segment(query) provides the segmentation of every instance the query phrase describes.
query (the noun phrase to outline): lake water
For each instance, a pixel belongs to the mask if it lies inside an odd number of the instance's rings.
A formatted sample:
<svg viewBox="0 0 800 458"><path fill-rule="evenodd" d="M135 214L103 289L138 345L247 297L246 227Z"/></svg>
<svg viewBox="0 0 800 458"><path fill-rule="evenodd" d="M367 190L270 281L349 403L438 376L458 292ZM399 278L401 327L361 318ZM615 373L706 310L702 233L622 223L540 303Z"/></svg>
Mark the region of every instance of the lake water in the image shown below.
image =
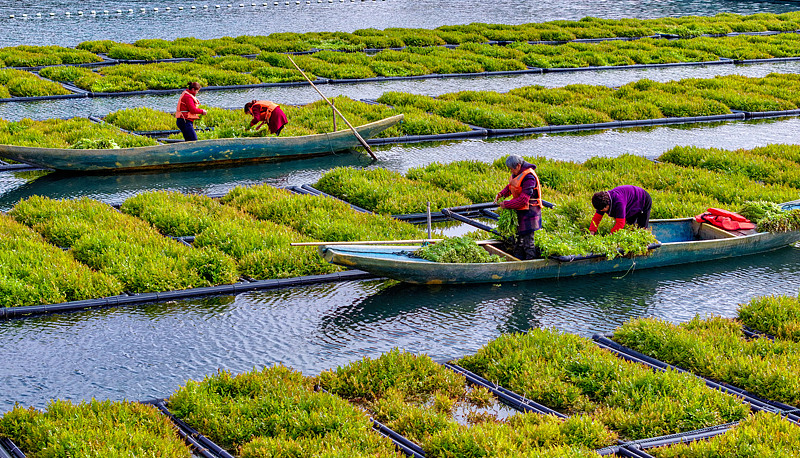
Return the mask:
<svg viewBox="0 0 800 458"><path fill-rule="evenodd" d="M0 413L18 403L42 408L49 399L144 399L167 396L188 379L199 379L220 369L239 372L281 361L311 375L366 356L374 357L395 347L445 360L472 352L500 334L547 326L582 335L611 331L629 318L651 315L677 322L712 313L732 318L738 304L763 294L797 294L800 284L800 248L789 248L762 255L672 268L582 278L464 287L421 287L380 280L331 284L225 297L0 321ZM193 35L202 38L283 31L352 30L368 27L424 27L473 22L521 23L585 17L653 17L695 14L781 12L797 8L794 2L680 1L503 1L488 2L415 0L306 2L263 6L215 4L166 1L24 1L0 3L0 46L23 44L74 45L83 40L108 38L123 41ZM628 153L653 158L677 144L736 149L775 143L795 143L800 120L792 119L619 130L585 133L378 147L379 165L400 172L436 161L445 162L466 159L490 161L510 153L582 161L593 156L615 156ZM77 176L23 172L0 172L0 208L5 210L34 193L63 199L86 196L113 203L153 188L220 195L235 186L265 182L276 185L312 184L325 171L337 166L373 167L363 153L240 167L143 174ZM577 82L616 86L645 77L659 81L730 74L761 76L771 72L798 73L798 63L743 66L717 66L395 82L321 87L330 96L341 94L356 98L375 98L389 89L433 95L465 89L504 91L533 83L553 87ZM0 118L9 119L101 115L126 106L146 106L171 111L176 95L0 104ZM216 106L237 107L248 99L266 97L286 103L306 103L317 99L310 87L201 92L201 101Z"/></svg>
<svg viewBox="0 0 800 458"><path fill-rule="evenodd" d="M588 16L607 18L635 17L640 18L695 15L712 15L722 12L749 14L762 12L781 13L798 9L796 3L790 1L616 0L599 1L585 0L564 2L559 0L496 0L489 2L470 0L257 0L218 1L86 0L81 1L59 0L14 0L0 3L0 46L25 44L74 46L85 40L111 39L116 41L131 42L144 38L174 39L180 37L216 38L221 36L264 35L277 32L351 31L367 28L413 27L432 28L443 25L466 24L475 22L517 24L565 19L575 20Z"/></svg>

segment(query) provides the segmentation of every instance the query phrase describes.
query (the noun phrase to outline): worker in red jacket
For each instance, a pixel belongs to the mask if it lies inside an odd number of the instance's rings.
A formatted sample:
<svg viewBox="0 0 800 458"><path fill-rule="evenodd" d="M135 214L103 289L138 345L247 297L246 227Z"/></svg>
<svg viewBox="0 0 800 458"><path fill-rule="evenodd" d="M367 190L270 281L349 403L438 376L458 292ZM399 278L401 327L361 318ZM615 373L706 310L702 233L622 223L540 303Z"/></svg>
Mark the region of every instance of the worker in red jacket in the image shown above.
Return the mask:
<svg viewBox="0 0 800 458"><path fill-rule="evenodd" d="M616 187L609 191L598 192L593 195L591 201L596 213L592 219L589 229L590 233L596 234L601 220L606 213L615 219L615 224L611 230L612 233L622 228L627 224L635 224L641 228L648 228L652 204L651 196L642 188L631 185L624 185Z"/></svg>
<svg viewBox="0 0 800 458"><path fill-rule="evenodd" d="M250 123L251 128L255 127L256 130L260 129L264 124L267 124L270 132L278 136L284 126L288 122L287 118L281 107L273 102L264 100L254 100L245 104L244 109L245 113L250 114L253 118Z"/></svg>
<svg viewBox="0 0 800 458"><path fill-rule="evenodd" d="M201 85L197 82L191 82L181 96L179 100L175 114L177 126L183 134L185 141L197 141L197 136L194 127L194 121L200 118L200 116L206 114L206 110L199 108L199 102L196 97L197 93L201 89Z"/></svg>

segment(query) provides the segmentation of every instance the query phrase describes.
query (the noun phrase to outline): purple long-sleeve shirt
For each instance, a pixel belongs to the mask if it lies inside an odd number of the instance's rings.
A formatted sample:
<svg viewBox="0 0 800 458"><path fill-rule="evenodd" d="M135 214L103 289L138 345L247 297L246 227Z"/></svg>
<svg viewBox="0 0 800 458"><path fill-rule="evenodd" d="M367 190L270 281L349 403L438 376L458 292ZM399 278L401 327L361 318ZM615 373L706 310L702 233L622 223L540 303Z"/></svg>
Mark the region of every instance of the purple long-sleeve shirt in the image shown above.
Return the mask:
<svg viewBox="0 0 800 458"><path fill-rule="evenodd" d="M622 185L614 188L608 192L611 202L610 209L606 212L597 212L601 214L607 214L616 219L625 219L638 213L642 212L648 200L649 194L642 188L632 185Z"/></svg>

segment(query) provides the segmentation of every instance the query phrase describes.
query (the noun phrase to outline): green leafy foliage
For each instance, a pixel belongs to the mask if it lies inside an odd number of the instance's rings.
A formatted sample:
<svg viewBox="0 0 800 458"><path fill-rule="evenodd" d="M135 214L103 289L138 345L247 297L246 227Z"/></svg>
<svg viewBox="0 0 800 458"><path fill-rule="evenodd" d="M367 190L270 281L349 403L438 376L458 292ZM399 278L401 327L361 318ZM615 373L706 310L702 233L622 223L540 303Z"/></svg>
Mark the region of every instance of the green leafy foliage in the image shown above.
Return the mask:
<svg viewBox="0 0 800 458"><path fill-rule="evenodd" d="M361 170L339 167L325 173L315 185L316 188L366 209L385 215L423 212L427 207L427 202L431 202L431 210L469 204L469 200L460 193L442 190L428 183L410 180L397 173L382 169L365 169Z"/></svg>
<svg viewBox="0 0 800 458"><path fill-rule="evenodd" d="M38 234L3 214L0 218L0 305L4 307L37 305L95 298L120 294L123 288L121 283L108 275L93 271L77 261L67 252L47 243Z"/></svg>
<svg viewBox="0 0 800 458"><path fill-rule="evenodd" d="M236 187L223 197L222 202L244 211L259 219L289 226L300 233L317 240L328 241L399 240L420 238L425 234L414 225L396 220L386 216L357 212L344 202L335 199L305 195L293 195L291 192L266 185L258 185L250 187Z"/></svg>
<svg viewBox="0 0 800 458"><path fill-rule="evenodd" d="M125 130L134 131L147 131L172 130L176 128L176 121L174 115L160 111L144 107L138 107L134 108L125 108L108 114L104 119L107 122Z"/></svg>
<svg viewBox="0 0 800 458"><path fill-rule="evenodd" d="M740 323L713 316L705 319L695 318L689 322L676 325L659 320L642 318L629 321L615 331L614 340L647 355L707 377L732 384L764 398L775 400L800 407L800 380L789 374L796 374L800 369L800 344L789 341L763 339L747 340L742 331Z"/></svg>
<svg viewBox="0 0 800 458"><path fill-rule="evenodd" d="M754 414L743 421L724 434L708 439L685 444L680 444L648 450L649 453L658 458L705 458L727 456L759 456L790 457L800 449L800 428L778 415L761 411Z"/></svg>
<svg viewBox="0 0 800 458"><path fill-rule="evenodd" d="M491 255L485 250L476 244L471 238L463 237L452 237L436 243L426 245L413 252L413 255L430 261L444 263L470 263L503 262L499 256Z"/></svg>
<svg viewBox="0 0 800 458"><path fill-rule="evenodd" d="M50 402L45 411L16 406L0 418L0 436L10 438L29 457L57 457L78 456L90 458L136 456L154 456L174 458L188 458L192 456L191 451L178 435L175 426L153 406L139 403L102 401L95 400L74 404L68 401L55 400Z"/></svg>
<svg viewBox="0 0 800 458"><path fill-rule="evenodd" d="M282 278L334 272L336 267L323 261L312 247L290 247L291 242L314 241L281 224L257 220L231 206L223 205L209 197L161 191L140 194L125 201L121 207L122 211L147 221L166 235L175 236L195 235L194 247L201 249L207 248L227 254L236 260L239 272L251 278L262 279Z"/></svg>
<svg viewBox="0 0 800 458"><path fill-rule="evenodd" d="M122 148L157 145L156 141L146 137L132 135L125 133L110 125L94 123L84 118L73 118L68 120L52 119L41 121L36 121L25 119L15 122L0 123L0 144L40 147L59 148L70 148L77 145L95 141L104 142L107 147L113 147L113 143Z"/></svg>
<svg viewBox="0 0 800 458"><path fill-rule="evenodd" d="M737 399L706 387L701 381L690 375L671 371L659 372L619 359L611 353L601 349L588 339L551 330L535 329L523 334L508 334L491 341L474 355L461 358L456 363L486 378L537 402L569 414L585 414L606 425L625 439L635 439L692 430L742 419L747 415L749 409Z"/></svg>
<svg viewBox="0 0 800 458"><path fill-rule="evenodd" d="M540 250L543 257L575 255L583 256L592 254L603 255L608 259L613 259L619 256L629 257L648 254L648 245L658 242L649 230L630 226L606 235L591 235L586 233L560 232L553 233L544 229L536 233L536 245Z"/></svg>
<svg viewBox="0 0 800 458"><path fill-rule="evenodd" d="M372 431L372 424L366 415L340 398L314 390L313 380L289 368L280 365L235 375L222 371L199 382L190 381L169 397L168 406L173 413L216 443L239 456L248 458L272 456L350 456L393 457L397 455L390 440Z"/></svg>
<svg viewBox="0 0 800 458"><path fill-rule="evenodd" d="M754 298L747 303L739 306L737 318L745 325L753 329L769 334L778 338L785 339L800 343L800 297L782 296L766 296Z"/></svg>
<svg viewBox="0 0 800 458"><path fill-rule="evenodd" d="M588 450L611 444L617 438L600 423L580 416L563 421L550 416L519 413L505 420L481 409L487 402L493 405L497 401L493 399L475 400L483 396L466 390L464 377L437 364L425 355L417 356L395 349L375 359L364 359L336 369L322 372L318 378L320 385L327 390L364 407L379 421L413 441L420 443L428 456L436 457L459 456L513 456L524 450L527 456L554 456L552 449L571 450L569 456L586 456ZM459 424L454 418L456 411L469 419L468 424Z"/></svg>
<svg viewBox="0 0 800 458"><path fill-rule="evenodd" d="M33 196L18 203L9 214L18 221L36 230L52 243L62 247L68 247L74 258L93 268L118 279L128 291L139 292L165 291L195 287L233 283L238 277L234 261L226 255L212 248L193 249L159 234L147 223L139 219L123 214L100 202L85 198L68 201L60 201L38 196Z"/></svg>

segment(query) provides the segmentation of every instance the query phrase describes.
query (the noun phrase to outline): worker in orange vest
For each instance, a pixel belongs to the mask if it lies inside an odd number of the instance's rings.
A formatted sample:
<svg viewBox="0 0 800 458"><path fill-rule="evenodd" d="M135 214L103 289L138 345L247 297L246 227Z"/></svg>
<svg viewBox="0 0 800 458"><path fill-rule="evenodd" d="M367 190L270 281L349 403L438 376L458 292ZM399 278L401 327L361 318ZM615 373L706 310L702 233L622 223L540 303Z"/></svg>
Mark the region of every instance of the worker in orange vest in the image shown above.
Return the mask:
<svg viewBox="0 0 800 458"><path fill-rule="evenodd" d="M193 122L201 117L200 116L206 114L206 110L200 108L196 95L202 86L197 82L191 82L181 96L179 100L175 114L177 126L183 134L185 141L197 141L197 136L194 127Z"/></svg>
<svg viewBox="0 0 800 458"><path fill-rule="evenodd" d="M517 211L519 226L514 248L514 256L520 259L535 259L539 254L534 242L535 231L542 229L542 213L541 184L535 171L536 165L528 163L521 157L517 155L509 155L505 162L511 174L508 185L501 190L496 196L494 202L498 203L500 207ZM511 200L503 201L500 199L510 196Z"/></svg>
<svg viewBox="0 0 800 458"><path fill-rule="evenodd" d="M270 132L274 134L279 135L284 125L288 123L287 117L280 107L273 102L264 100L254 100L245 104L244 109L245 113L250 114L253 118L250 123L251 128L255 127L256 130L260 129L264 124L267 124Z"/></svg>

